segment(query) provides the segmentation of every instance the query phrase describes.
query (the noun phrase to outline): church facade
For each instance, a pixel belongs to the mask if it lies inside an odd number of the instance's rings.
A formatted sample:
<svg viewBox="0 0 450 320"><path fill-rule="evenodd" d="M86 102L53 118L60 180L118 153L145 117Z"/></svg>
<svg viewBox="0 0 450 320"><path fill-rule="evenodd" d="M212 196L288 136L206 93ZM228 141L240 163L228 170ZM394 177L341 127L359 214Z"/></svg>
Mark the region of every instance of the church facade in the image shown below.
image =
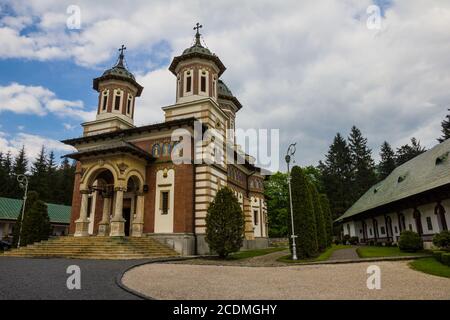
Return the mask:
<svg viewBox="0 0 450 320"><path fill-rule="evenodd" d="M233 190L245 215L245 248L259 248L268 246L268 232L266 204L263 193L263 175L261 169L256 167L252 158L241 151L240 147L235 144L234 134L236 113L243 107L220 78L226 69L219 57L202 45L199 31L200 27L197 23L195 43L180 55L174 58L169 68L175 77L176 91L175 104L163 107L165 122L138 127L134 126L135 100L140 97L144 89L127 69L124 60L124 46L120 50L120 56L115 66L93 81L93 87L98 93L98 106L96 119L82 124L84 136L63 141L78 150L66 156L76 160L77 164L69 233L75 237L98 236L123 237L153 237L184 255L207 254L209 249L205 241L206 224L205 220L209 204L214 198L218 189L226 186Z"/></svg>

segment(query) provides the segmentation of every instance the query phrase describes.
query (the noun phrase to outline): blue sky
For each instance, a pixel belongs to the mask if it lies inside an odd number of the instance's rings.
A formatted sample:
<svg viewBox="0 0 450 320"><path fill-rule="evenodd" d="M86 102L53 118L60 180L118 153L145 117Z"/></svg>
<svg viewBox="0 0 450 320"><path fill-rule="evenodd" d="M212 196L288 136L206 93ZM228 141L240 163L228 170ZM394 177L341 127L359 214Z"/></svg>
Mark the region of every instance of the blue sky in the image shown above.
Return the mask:
<svg viewBox="0 0 450 320"><path fill-rule="evenodd" d="M71 151L58 140L82 135L80 123L93 118L98 96L92 88L92 80L114 64L117 58L117 48L125 43L128 66L145 89L137 104L136 125L164 121L160 107L174 103L175 79L167 69L172 58L192 43L194 24L198 21L203 24L202 34L207 45L228 67L222 78L245 107L238 114L237 125L242 128L280 128L280 153L292 142L298 141L298 164L315 164L322 159L336 132L347 135L352 125L358 126L368 138L376 159L381 143L387 139L395 148L415 136L428 148L434 145L450 99L449 53L450 49L450 4L445 1L397 1L391 0L303 1L287 0L282 6L267 0L255 2L229 1L154 1L134 0L123 9L123 1L111 0L106 7L100 2L81 0L77 2L81 13L81 30L69 30L65 24L69 16L67 9L72 1L38 0L32 2L23 0L10 1L0 0L0 38L4 40L0 55L0 151L16 152L23 143L33 157L43 143L59 155ZM366 8L375 3L381 7L382 23L380 30L369 30L366 25ZM238 5L240 10L233 11L228 9Z"/></svg>

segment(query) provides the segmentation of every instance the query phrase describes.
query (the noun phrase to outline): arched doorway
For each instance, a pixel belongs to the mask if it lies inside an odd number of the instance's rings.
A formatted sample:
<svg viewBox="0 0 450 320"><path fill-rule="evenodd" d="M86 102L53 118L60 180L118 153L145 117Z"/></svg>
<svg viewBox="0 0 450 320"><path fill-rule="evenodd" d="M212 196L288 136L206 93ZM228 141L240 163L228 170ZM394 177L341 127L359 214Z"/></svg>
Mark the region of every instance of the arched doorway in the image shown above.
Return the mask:
<svg viewBox="0 0 450 320"><path fill-rule="evenodd" d="M445 214L446 212L444 208L441 204L442 203L438 203L435 208L435 213L437 216L438 223L439 225L440 231L443 231L448 230Z"/></svg>
<svg viewBox="0 0 450 320"><path fill-rule="evenodd" d="M127 187L126 191L124 195L123 204L122 216L125 222L124 226L124 230L125 236L130 236L132 233L132 222L136 219L137 213L137 207L138 197L141 192L142 187L139 178L134 175L129 177L127 183Z"/></svg>
<svg viewBox="0 0 450 320"><path fill-rule="evenodd" d="M390 216L386 216L385 218L386 224L386 228L387 240L389 241L393 241L393 235L392 220Z"/></svg>
<svg viewBox="0 0 450 320"><path fill-rule="evenodd" d="M421 213L416 207L414 210L413 216L415 221L417 233L420 235L424 234L423 233L423 231L421 219Z"/></svg>

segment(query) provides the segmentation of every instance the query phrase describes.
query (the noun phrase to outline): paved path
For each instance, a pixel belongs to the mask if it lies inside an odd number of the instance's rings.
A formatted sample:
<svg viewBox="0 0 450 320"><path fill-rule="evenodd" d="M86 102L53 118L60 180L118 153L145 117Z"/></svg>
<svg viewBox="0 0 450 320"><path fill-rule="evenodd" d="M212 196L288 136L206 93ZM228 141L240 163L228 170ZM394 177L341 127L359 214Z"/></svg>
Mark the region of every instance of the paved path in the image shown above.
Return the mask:
<svg viewBox="0 0 450 320"><path fill-rule="evenodd" d="M134 260L123 261L97 260L55 259L36 259L26 258L0 257L0 300L7 299L103 299L138 299L137 297L119 288L115 282L117 276L130 266L147 260L138 261ZM66 286L67 279L70 275L66 273L67 267L71 265L78 265L81 270L81 290L68 290Z"/></svg>
<svg viewBox="0 0 450 320"><path fill-rule="evenodd" d="M257 300L266 299L450 299L450 279L430 275L409 269L407 261L384 262L382 262L294 266L280 268L266 267L255 268L251 267L197 265L179 264L149 264L131 269L124 276L122 280L126 286L153 298L160 299L253 299ZM367 267L375 264L381 268L381 290L368 290L367 285Z"/></svg>
<svg viewBox="0 0 450 320"><path fill-rule="evenodd" d="M357 247L351 247L353 248L339 249L334 251L328 261L347 260L359 260L360 258L357 253L356 251Z"/></svg>

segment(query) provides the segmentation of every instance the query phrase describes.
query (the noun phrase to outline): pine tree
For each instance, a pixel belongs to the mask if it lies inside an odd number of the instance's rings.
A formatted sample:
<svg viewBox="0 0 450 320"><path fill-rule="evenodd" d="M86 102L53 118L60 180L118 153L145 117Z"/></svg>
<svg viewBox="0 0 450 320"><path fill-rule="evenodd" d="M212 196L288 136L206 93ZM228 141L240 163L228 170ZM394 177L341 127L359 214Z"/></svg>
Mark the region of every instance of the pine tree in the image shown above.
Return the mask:
<svg viewBox="0 0 450 320"><path fill-rule="evenodd" d="M26 173L28 168L28 162L26 154L25 148L24 145L15 158L10 181L11 187L9 196L13 198L22 198L23 194L23 192L18 183L16 179L17 175Z"/></svg>
<svg viewBox="0 0 450 320"><path fill-rule="evenodd" d="M34 204L39 198L38 193L34 191L30 191L27 195L27 198L25 206L25 214L23 219L24 221ZM21 230L22 220L22 214L23 206L20 211L20 213L15 224L14 223L13 232L13 246L16 247L18 242L19 236ZM22 240L23 237L21 237L21 242L21 246L25 246L26 241ZM24 234L23 229L22 227L22 235Z"/></svg>
<svg viewBox="0 0 450 320"><path fill-rule="evenodd" d="M297 253L300 258L308 258L317 256L318 248L316 226L313 203L307 178L303 171L300 167L296 166L292 168L291 177L292 199L292 207L293 211L295 232L298 237L296 239ZM291 225L288 229L291 230Z"/></svg>
<svg viewBox="0 0 450 320"><path fill-rule="evenodd" d="M30 186L29 185L30 190L34 190L39 192L40 198L44 200L44 201L48 201L48 187L49 189L48 180L48 164L47 166L48 161L46 155L44 146L42 146L41 151L35 161L32 165L31 169Z"/></svg>
<svg viewBox="0 0 450 320"><path fill-rule="evenodd" d="M26 208L26 213L23 221L21 241L21 246L23 246L44 240L47 240L50 234L51 228L50 222L47 209L47 205L42 201L38 198L33 202L28 210Z"/></svg>
<svg viewBox="0 0 450 320"><path fill-rule="evenodd" d="M323 251L327 246L327 235L326 226L324 218L324 214L322 209L318 191L317 190L313 182L309 182L309 186L313 204L317 238L318 247L319 251Z"/></svg>
<svg viewBox="0 0 450 320"><path fill-rule="evenodd" d="M442 128L442 135L440 138L436 139L441 143L447 139L450 138L450 114L448 114L447 116L446 114L446 119L443 120L441 124ZM450 109L447 110L450 111Z"/></svg>
<svg viewBox="0 0 450 320"><path fill-rule="evenodd" d="M211 249L215 252L222 258L226 258L230 253L239 251L243 243L245 223L244 216L239 203L233 192L228 188L222 188L217 193L214 199L211 203L207 211L206 222L206 241Z"/></svg>
<svg viewBox="0 0 450 320"><path fill-rule="evenodd" d="M322 175L322 184L330 202L330 208L332 213L332 217L336 218L344 213L349 208L352 203L353 198L351 195L350 191L352 187L352 171L351 173L352 161L350 151L345 139L338 133L335 137L333 142L326 156L325 162L320 161L319 165Z"/></svg>
<svg viewBox="0 0 450 320"><path fill-rule="evenodd" d="M2 164L2 168L4 176L3 180L0 184L0 196L7 197L11 197L11 196L13 192L13 187L15 186L13 180L14 178L12 173L12 169L13 169L11 152L9 150L3 158Z"/></svg>
<svg viewBox="0 0 450 320"><path fill-rule="evenodd" d="M327 247L331 246L333 237L333 220L331 214L328 198L327 198L326 194L320 194L320 201L322 210L324 217L325 226L326 230L327 238L326 244L327 242Z"/></svg>
<svg viewBox="0 0 450 320"><path fill-rule="evenodd" d="M56 179L57 183L54 192L56 196L55 203L67 205L71 205L72 201L73 188L74 184L75 168L75 163L71 164L67 158L64 158L61 164L56 173Z"/></svg>
<svg viewBox="0 0 450 320"><path fill-rule="evenodd" d="M47 197L44 201L51 203L56 203L58 202L57 198L57 194L55 188L50 188L53 186L57 186L58 182L58 176L57 167L55 161L55 156L53 151L52 150L49 154L46 171L47 171L46 178L46 183L48 194L47 192Z"/></svg>
<svg viewBox="0 0 450 320"><path fill-rule="evenodd" d="M378 165L378 170L379 180L383 180L384 179L395 169L396 165L396 161L395 154L389 143L385 140L381 146L380 157L381 159L379 164Z"/></svg>
<svg viewBox="0 0 450 320"><path fill-rule="evenodd" d="M375 167L373 159L372 160L371 149L367 145L367 140L356 126L352 126L349 138L349 148L351 153L353 178L353 185L351 190L347 190L352 194L352 200L355 201L361 197L376 181Z"/></svg>
<svg viewBox="0 0 450 320"><path fill-rule="evenodd" d="M426 151L426 149L420 145L420 140L419 142L415 137L411 138L411 145L408 144L404 145L397 149L396 156L396 166L399 166L404 163L421 154Z"/></svg>

